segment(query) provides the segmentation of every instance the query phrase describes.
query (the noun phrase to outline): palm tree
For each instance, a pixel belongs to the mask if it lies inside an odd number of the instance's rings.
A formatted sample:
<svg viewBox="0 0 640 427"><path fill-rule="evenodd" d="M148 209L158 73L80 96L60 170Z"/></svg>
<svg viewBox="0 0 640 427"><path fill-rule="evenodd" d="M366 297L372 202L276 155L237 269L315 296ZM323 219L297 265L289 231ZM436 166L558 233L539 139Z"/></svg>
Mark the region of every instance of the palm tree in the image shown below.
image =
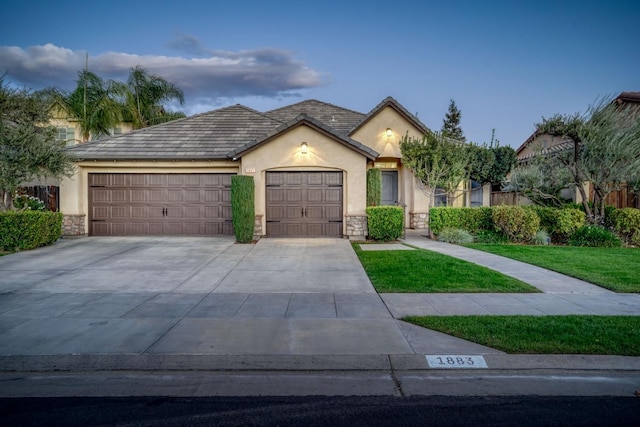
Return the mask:
<svg viewBox="0 0 640 427"><path fill-rule="evenodd" d="M122 107L117 98L120 93L119 84L111 80L106 81L88 70L83 70L78 73L77 87L70 93L57 90L54 93L54 99L66 112L69 116L78 121L83 142L110 135L112 130L123 120Z"/></svg>
<svg viewBox="0 0 640 427"><path fill-rule="evenodd" d="M184 113L180 112L176 112L166 111L163 104L169 101L176 100L182 105L184 104L184 95L181 89L173 84L158 76L150 74L140 66L136 66L130 70L130 75L123 91L124 97L124 113L125 117L133 122L134 129L138 129L172 120L179 118L186 117Z"/></svg>

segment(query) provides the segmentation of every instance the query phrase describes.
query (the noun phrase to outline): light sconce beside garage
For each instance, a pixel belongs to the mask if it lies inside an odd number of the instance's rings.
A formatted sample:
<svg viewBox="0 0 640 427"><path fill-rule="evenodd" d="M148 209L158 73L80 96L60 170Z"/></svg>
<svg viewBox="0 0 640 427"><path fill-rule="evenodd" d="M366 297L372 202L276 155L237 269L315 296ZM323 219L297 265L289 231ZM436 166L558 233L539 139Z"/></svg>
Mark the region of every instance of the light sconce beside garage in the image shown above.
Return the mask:
<svg viewBox="0 0 640 427"><path fill-rule="evenodd" d="M392 136L392 132L391 128L387 128L386 131L386 135L387 137L391 137Z"/></svg>
<svg viewBox="0 0 640 427"><path fill-rule="evenodd" d="M300 148L301 155L302 154L307 154L308 152L308 146L307 142L302 142Z"/></svg>

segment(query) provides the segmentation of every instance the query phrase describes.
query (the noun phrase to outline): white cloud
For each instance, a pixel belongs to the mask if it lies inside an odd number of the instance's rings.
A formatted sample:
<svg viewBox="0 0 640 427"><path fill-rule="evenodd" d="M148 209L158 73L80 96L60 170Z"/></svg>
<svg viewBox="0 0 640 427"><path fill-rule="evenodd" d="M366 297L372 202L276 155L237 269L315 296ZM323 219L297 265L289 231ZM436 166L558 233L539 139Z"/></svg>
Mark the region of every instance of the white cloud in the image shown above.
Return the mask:
<svg viewBox="0 0 640 427"><path fill-rule="evenodd" d="M169 46L183 52L185 56L138 55L120 52L108 52L89 57L89 69L104 78L125 80L131 67L140 65L149 72L161 76L184 90L187 103L185 110L202 110L202 105L223 104L224 100L254 97L274 97L291 96L302 90L317 87L324 83L321 73L306 66L302 61L295 59L292 52L273 48L264 48L234 52L208 49L192 36L179 35ZM52 86L70 89L74 87L77 73L85 67L85 51L73 50L51 44L32 46L25 49L13 46L0 46L0 75L7 72L6 80L35 89Z"/></svg>

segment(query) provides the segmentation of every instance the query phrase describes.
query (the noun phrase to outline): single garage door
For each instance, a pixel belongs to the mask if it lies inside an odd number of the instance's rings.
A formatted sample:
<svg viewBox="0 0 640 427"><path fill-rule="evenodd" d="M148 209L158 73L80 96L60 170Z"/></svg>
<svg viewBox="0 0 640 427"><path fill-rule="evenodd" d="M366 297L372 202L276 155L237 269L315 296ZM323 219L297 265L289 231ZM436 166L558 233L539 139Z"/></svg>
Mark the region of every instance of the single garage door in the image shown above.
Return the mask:
<svg viewBox="0 0 640 427"><path fill-rule="evenodd" d="M89 174L89 192L90 234L98 236L155 235L216 235L233 233L230 195L232 174L121 174L117 173L99 174Z"/></svg>
<svg viewBox="0 0 640 427"><path fill-rule="evenodd" d="M266 179L267 214L266 223L268 236L342 236L343 209L342 205L343 197L343 172L267 172Z"/></svg>

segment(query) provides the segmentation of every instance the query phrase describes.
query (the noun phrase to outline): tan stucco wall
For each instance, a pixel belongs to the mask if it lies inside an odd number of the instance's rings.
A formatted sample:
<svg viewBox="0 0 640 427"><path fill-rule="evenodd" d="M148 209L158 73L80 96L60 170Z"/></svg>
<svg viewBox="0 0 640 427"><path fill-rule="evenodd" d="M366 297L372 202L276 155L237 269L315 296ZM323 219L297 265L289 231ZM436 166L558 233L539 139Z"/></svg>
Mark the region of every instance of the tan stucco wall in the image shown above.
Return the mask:
<svg viewBox="0 0 640 427"><path fill-rule="evenodd" d="M88 215L88 173L238 173L238 163L229 161L110 161L84 161L77 164L76 174L72 178L64 179L60 182L60 210L63 214L72 215ZM85 221L85 234L88 234L88 221Z"/></svg>
<svg viewBox="0 0 640 427"><path fill-rule="evenodd" d="M344 172L343 191L343 215L366 215L366 170L367 160L365 156L307 126L303 125L292 129L273 140L244 155L241 160L241 169L240 174L254 176L256 192L256 215L262 215L263 230L266 230L266 194L265 179L267 171L277 170L282 171L340 170ZM301 154L301 142L306 142L308 147L308 154ZM346 234L346 221L343 221L343 234Z"/></svg>
<svg viewBox="0 0 640 427"><path fill-rule="evenodd" d="M391 107L386 107L373 117L354 133L351 137L377 151L380 155L378 161L393 160L400 160L398 170L398 193L399 203L405 204L405 226L409 228L410 220L410 213L427 213L429 209L429 200L424 194L410 170L406 169L401 162L401 151L399 145L401 138L406 135L410 137L421 138L423 133L403 116ZM387 128L391 129L391 137L387 136Z"/></svg>

